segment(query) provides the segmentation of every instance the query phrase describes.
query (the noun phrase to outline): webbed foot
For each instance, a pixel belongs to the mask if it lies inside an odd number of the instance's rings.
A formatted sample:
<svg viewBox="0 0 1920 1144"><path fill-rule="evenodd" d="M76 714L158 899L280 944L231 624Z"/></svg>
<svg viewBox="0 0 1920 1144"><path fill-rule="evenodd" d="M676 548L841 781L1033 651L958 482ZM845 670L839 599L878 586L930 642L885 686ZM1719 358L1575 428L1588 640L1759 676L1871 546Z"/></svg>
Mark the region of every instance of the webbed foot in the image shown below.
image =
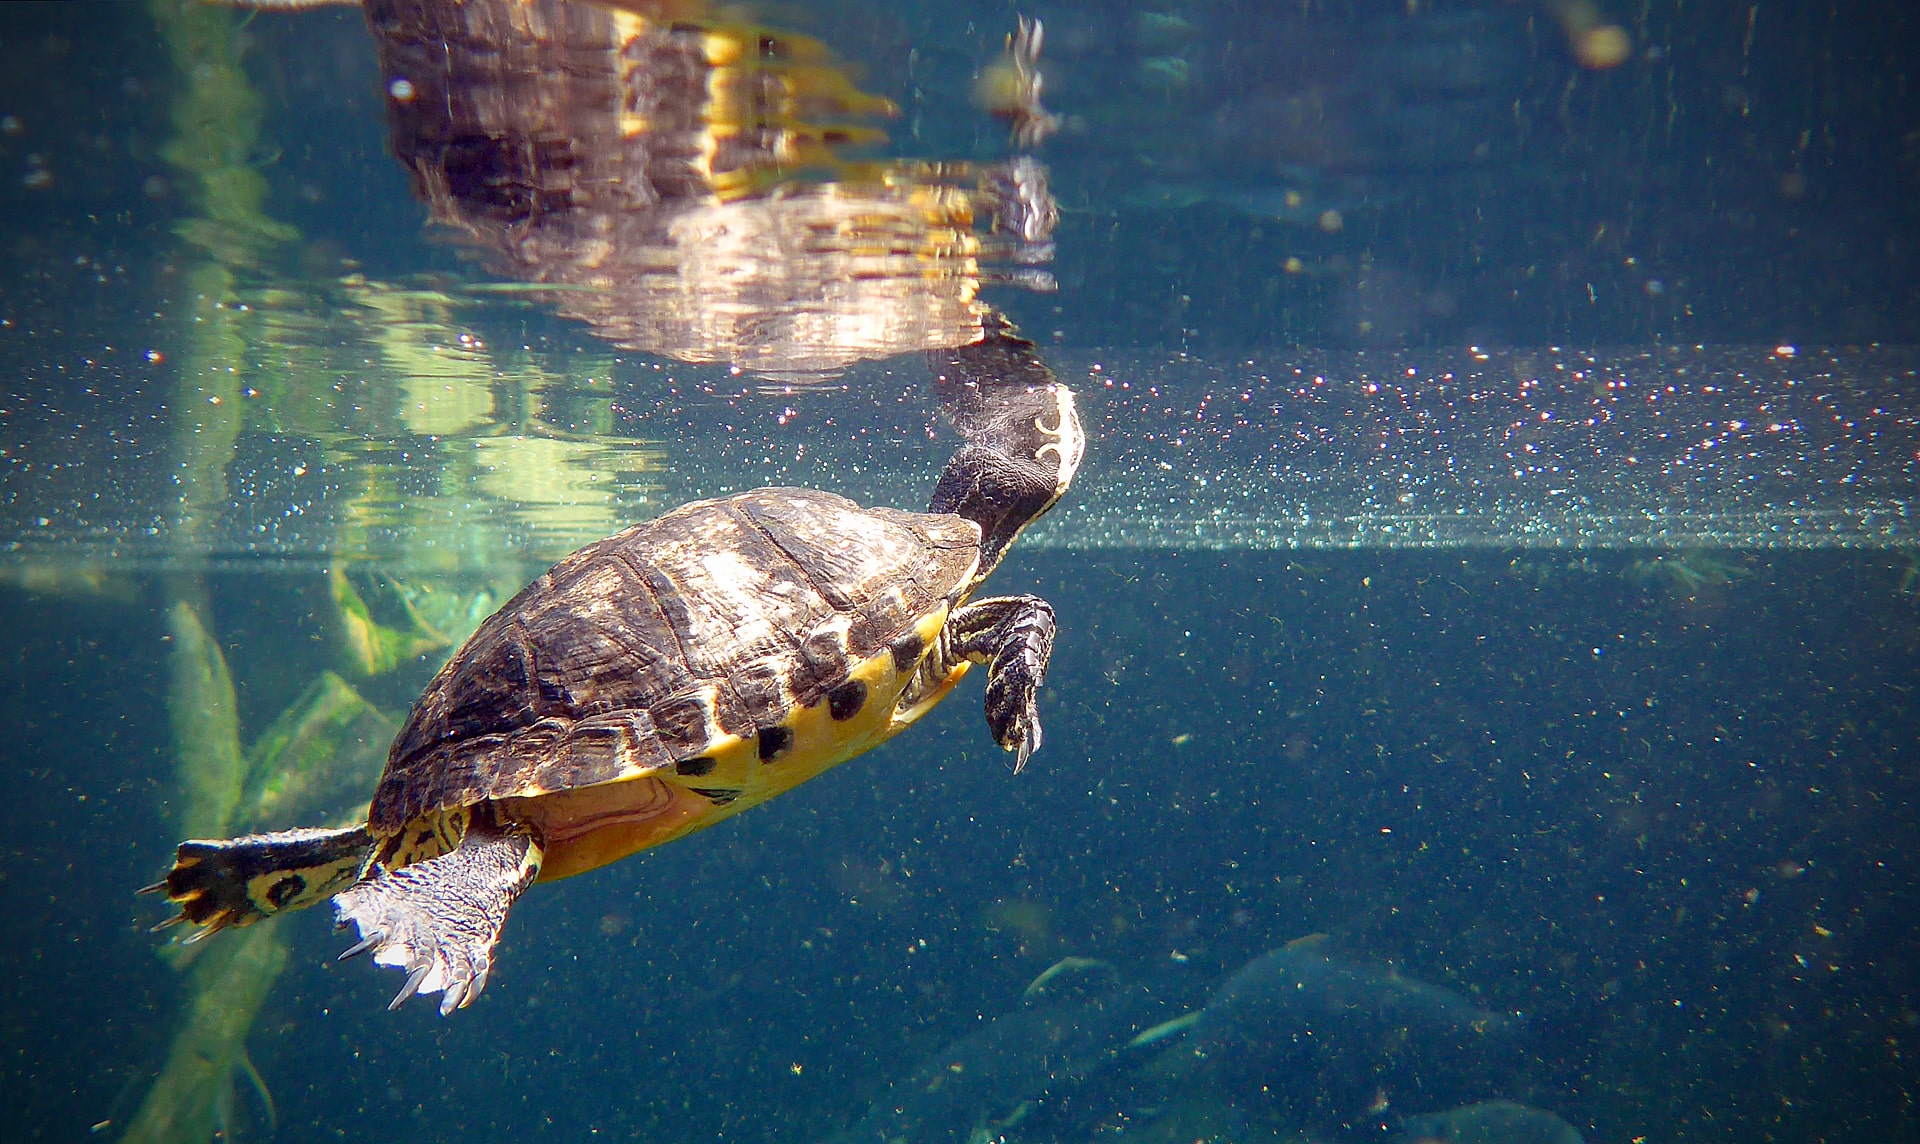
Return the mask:
<svg viewBox="0 0 1920 1144"><path fill-rule="evenodd" d="M539 873L543 850L525 833L483 829L476 824L455 850L364 881L335 896L339 926L356 925L360 940L340 956L342 960L370 950L377 964L405 969L409 977L388 1008L396 1008L416 993L443 993L439 1009L443 1016L470 1003L485 988L493 954L509 907Z"/></svg>

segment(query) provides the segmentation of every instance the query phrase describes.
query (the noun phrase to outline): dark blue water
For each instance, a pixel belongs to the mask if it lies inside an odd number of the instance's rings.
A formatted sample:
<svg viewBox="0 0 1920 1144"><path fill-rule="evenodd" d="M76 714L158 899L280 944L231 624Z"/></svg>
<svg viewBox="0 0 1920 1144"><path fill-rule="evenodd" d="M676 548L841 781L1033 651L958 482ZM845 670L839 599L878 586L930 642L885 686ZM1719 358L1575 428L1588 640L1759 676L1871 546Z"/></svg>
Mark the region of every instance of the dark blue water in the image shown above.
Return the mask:
<svg viewBox="0 0 1920 1144"><path fill-rule="evenodd" d="M1604 71L1572 57L1565 4L1080 5L1037 10L1046 23L1047 104L1067 120L1040 150L1061 207L1048 291L985 288L1081 391L1096 434L1074 505L994 578L994 592L1034 591L1054 602L1061 631L1042 705L1047 744L1015 777L982 729L972 681L911 733L736 821L570 881L535 888L513 911L488 991L467 1011L385 1010L395 975L335 964L329 910L273 923L288 953L256 1013L242 1022L247 1052L275 1106L222 1063L195 1090L220 1110L192 1123L235 1139L1386 1139L1400 1120L1492 1097L1550 1109L1594 1141L1920 1140L1920 680L1912 345L1920 343L1920 101L1913 97L1917 20L1893 3L1829 12L1782 5L1611 4L1632 56ZM766 480L803 480L907 507L922 505L944 448L915 353L855 367L819 393L779 391L727 370L599 341L563 296L474 294L514 280L424 214L390 152L382 83L361 14L215 12L260 115L258 137L234 161L262 178L262 211L298 232L256 262L179 234L200 212L175 146L187 80L146 6L10 6L0 13L0 909L10 922L0 1003L0 1139L118 1138L136 1121L200 991L242 935L216 937L193 972L169 967L148 929L165 911L132 890L160 875L190 807L173 729L208 693L181 678L170 609L186 600L204 615L230 676L243 748L330 670L379 710L402 713L445 648L399 655L397 667L353 668L327 573L349 556L370 595L392 583L512 587L580 540L685 499ZM1466 346L1527 395L1569 360L1561 348L1642 364L1696 343L1728 346L1683 384L1726 385L1814 424L1806 447L1714 471L1712 449L1648 423L1647 452L1678 468L1619 485L1644 499L1605 507L1695 522L1723 490L1763 488L1742 510L1867 512L1828 529L1782 526L1768 547L1615 547L1597 509L1524 546L1383 550L1393 488L1324 495L1361 506L1327 548L1260 524L1259 484L1222 486L1282 440L1353 446L1354 485L1382 477L1365 406L1342 405L1383 363L1454 364ZM865 89L900 104L874 154L989 163L1008 151L1005 126L968 101L1016 14L1002 8L838 4L761 16L821 38ZM1312 1028L1278 1004L1232 1040L1126 1043L1146 1027L1205 1006L1236 970L1289 942L1514 1020L1510 1038L1462 1083L1419 1035ZM183 370L217 359L195 300L207 265L227 266L249 313L294 316L224 327L247 413L219 422ZM1415 490L1485 444L1383 421ZM383 333L475 331L487 344L437 374ZM1226 427L1171 428L1238 393L1240 377L1281 378ZM1298 361L1330 375L1340 398L1289 403L1283 366ZM191 503L195 468L224 423L235 433L208 500ZM1059 992L1022 995L1065 957L1099 959ZM1544 432L1497 440L1546 466ZM1639 423L1578 463L1618 463Z"/></svg>
<svg viewBox="0 0 1920 1144"><path fill-rule="evenodd" d="M915 1059L1018 1007L1027 982L1065 953L1096 955L1165 990L1176 1012L1260 952L1315 931L1492 1008L1526 1011L1535 1032L1516 1091L1604 1137L1896 1139L1913 1130L1903 1052L1916 1022L1910 682L1920 625L1893 561L1840 556L1726 557L1740 574L1729 587L1693 596L1635 580L1627 555L1568 561L1479 555L1052 557L1019 561L1003 579L1054 599L1064 632L1047 700L1048 742L1029 774L1011 777L978 729L977 695L963 692L921 730L719 830L532 894L514 913L494 982L475 1008L443 1021L424 1005L386 1014L390 980L328 959L338 945L319 916L292 920L292 962L255 1027L252 1057L273 1088L284 1132L369 1135L398 1120L430 1135L812 1139L851 1121ZM48 1137L109 1115L119 1087L153 1064L179 985L149 952L148 911L126 893L162 863L171 837L153 810L166 793L155 625L141 609L15 606L6 713L19 738L6 891L23 994L10 1003L9 1103ZM276 638L250 624L270 582L256 576L218 580L215 595L252 642ZM248 708L274 709L276 673L236 655ZM1218 586L1222 604L1199 601L1194 584Z"/></svg>

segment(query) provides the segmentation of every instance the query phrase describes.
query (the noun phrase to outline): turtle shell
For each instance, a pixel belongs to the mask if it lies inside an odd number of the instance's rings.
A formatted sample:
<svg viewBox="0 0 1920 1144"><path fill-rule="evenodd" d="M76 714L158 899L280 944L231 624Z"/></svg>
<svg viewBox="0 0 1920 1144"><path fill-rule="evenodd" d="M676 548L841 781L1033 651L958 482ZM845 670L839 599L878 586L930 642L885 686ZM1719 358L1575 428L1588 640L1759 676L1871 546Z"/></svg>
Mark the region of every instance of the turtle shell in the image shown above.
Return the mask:
<svg viewBox="0 0 1920 1144"><path fill-rule="evenodd" d="M389 838L423 817L492 800L536 800L565 791L576 809L634 797L634 778L666 776L680 789L662 789L655 803L698 789L710 805L732 802L725 787L699 787L721 748L771 764L782 752L840 756L781 760L791 778L755 793L755 802L871 745L794 730L848 724L866 707L884 739L893 704L951 608L971 590L979 554L979 527L959 517L863 507L840 496L803 489L762 489L688 505L582 549L561 561L488 619L429 684L397 737L369 812L372 830Z"/></svg>

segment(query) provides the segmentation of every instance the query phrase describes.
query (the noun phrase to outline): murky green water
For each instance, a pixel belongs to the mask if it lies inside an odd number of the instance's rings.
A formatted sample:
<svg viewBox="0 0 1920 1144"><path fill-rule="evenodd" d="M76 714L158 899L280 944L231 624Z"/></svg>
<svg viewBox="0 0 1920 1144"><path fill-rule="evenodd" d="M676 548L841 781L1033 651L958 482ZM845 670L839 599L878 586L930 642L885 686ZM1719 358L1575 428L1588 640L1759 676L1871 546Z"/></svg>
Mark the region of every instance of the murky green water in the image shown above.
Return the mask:
<svg viewBox="0 0 1920 1144"><path fill-rule="evenodd" d="M0 1008L5 1139L369 1139L1140 1140L1547 1139L1539 1124L1486 1111L1498 1099L1553 1112L1591 1141L1912 1139L1920 1018L1913 689L1920 660L1918 116L1909 78L1919 24L1897 4L1821 14L1782 4L1100 4L1047 9L1037 64L1005 53L1013 9L836 3L760 11L414 3L260 12L154 5L16 5L0 13L0 593L9 999ZM331 960L347 943L320 908L179 950L148 931L168 910L132 891L164 873L178 838L349 820L374 785L396 724L444 656L527 580L577 546L696 498L785 483L920 509L954 446L924 356L976 338L985 304L1008 312L1079 398L1090 446L1078 480L990 583L1047 597L1060 615L1042 751L1015 777L983 730L976 682L903 737L733 822L531 894L514 908L487 993L444 1021L420 1001L387 1013L395 975Z"/></svg>

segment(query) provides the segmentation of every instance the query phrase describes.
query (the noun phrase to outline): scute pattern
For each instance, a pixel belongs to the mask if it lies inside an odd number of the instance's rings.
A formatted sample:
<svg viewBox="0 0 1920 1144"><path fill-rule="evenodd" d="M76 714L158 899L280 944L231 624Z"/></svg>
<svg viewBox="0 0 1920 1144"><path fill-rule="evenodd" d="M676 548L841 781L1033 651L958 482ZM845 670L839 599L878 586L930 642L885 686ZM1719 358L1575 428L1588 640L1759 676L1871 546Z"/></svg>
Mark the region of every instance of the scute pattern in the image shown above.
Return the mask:
<svg viewBox="0 0 1920 1144"><path fill-rule="evenodd" d="M888 650L915 621L968 585L978 560L979 528L959 518L862 507L842 497L810 490L763 489L724 499L698 502L584 548L554 566L489 619L425 690L397 739L372 807L371 826L388 834L425 812L507 796L549 793L634 777L698 755L721 733L748 738L781 721L795 705L812 707L845 681L852 666Z"/></svg>

